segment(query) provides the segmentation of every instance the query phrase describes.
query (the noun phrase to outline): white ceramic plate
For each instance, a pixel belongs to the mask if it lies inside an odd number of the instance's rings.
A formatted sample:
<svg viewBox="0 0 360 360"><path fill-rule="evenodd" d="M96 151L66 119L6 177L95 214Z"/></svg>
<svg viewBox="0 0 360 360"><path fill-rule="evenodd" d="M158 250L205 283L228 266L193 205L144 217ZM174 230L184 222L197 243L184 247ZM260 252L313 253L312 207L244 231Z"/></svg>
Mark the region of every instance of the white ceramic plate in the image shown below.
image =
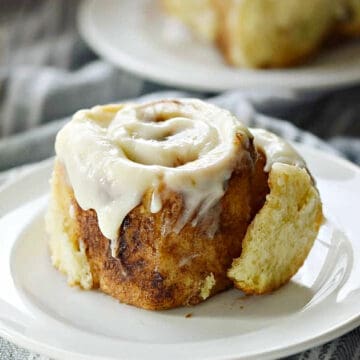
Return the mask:
<svg viewBox="0 0 360 360"><path fill-rule="evenodd" d="M197 40L180 24L168 19L159 8L158 0L89 0L84 1L79 13L79 26L82 36L96 52L117 66L146 78L169 85L207 91L220 91L237 88L262 87L275 87L308 90L333 88L343 86L360 81L360 42L354 42L340 46L338 48L324 51L319 58L305 66L290 69L276 70L254 70L233 68L224 64L223 59L215 48Z"/></svg>
<svg viewBox="0 0 360 360"><path fill-rule="evenodd" d="M360 170L348 162L309 148L299 147L317 181L323 200L327 222L323 227L305 264L289 284L268 296L244 297L239 290L231 290L216 296L197 306L158 312L147 311L119 303L110 297L96 291L87 292L67 286L65 277L51 267L45 237L43 215L47 204L48 182L52 164L46 163L0 191L0 334L20 345L55 358L65 359L208 359L268 359L292 354L339 336L360 324L360 230L359 226L360 202ZM193 316L188 318L184 316L189 313Z"/></svg>

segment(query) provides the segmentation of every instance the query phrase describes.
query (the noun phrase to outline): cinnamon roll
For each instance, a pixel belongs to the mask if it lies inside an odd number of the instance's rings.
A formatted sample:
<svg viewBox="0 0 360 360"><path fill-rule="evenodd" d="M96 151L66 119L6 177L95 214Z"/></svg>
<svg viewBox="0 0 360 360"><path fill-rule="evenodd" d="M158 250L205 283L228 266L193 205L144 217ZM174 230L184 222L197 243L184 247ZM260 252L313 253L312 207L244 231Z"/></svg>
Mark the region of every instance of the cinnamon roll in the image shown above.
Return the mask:
<svg viewBox="0 0 360 360"><path fill-rule="evenodd" d="M286 67L302 63L321 49L328 38L360 36L360 0L289 0L285 1L271 0L162 0L166 12L176 17L190 27L197 36L217 45L227 62L231 65L243 67L266 68ZM202 14L209 14L205 18Z"/></svg>
<svg viewBox="0 0 360 360"><path fill-rule="evenodd" d="M227 111L197 99L156 101L144 104L132 104L99 106L76 113L73 118L59 133L56 140L56 158L52 181L51 202L46 217L46 223L53 265L68 276L69 285L78 285L85 289L98 288L125 303L148 309L165 309L198 303L234 285L249 293L264 293L275 289L288 281L304 261L316 237L322 219L321 202L317 191L301 157L286 143L274 135L260 130L249 131L240 121Z"/></svg>

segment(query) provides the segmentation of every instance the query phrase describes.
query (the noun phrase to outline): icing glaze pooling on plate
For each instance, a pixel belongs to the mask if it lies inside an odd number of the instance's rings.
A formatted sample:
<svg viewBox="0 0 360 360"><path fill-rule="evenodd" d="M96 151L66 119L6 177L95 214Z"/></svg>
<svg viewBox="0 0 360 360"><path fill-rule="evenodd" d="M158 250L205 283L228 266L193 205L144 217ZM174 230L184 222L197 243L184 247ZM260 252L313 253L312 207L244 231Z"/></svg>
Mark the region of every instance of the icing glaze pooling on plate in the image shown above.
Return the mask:
<svg viewBox="0 0 360 360"><path fill-rule="evenodd" d="M93 209L97 212L99 227L105 237L111 240L112 255L116 256L118 245L118 232L124 218L134 208L141 203L142 197L149 189L153 191L150 211L155 213L161 210L162 204L158 189L162 185L182 194L185 202L183 213L172 230L178 232L190 219L195 227L199 219L208 213L216 213L216 205L225 192L224 188L240 156L250 156L249 151L239 150L249 146L251 135L243 125L227 111L198 100L188 99L186 100L163 100L142 105L134 104L99 107L77 112L69 123L59 132L56 142L56 152L60 161L64 164L70 184L73 188L76 200L84 210Z"/></svg>

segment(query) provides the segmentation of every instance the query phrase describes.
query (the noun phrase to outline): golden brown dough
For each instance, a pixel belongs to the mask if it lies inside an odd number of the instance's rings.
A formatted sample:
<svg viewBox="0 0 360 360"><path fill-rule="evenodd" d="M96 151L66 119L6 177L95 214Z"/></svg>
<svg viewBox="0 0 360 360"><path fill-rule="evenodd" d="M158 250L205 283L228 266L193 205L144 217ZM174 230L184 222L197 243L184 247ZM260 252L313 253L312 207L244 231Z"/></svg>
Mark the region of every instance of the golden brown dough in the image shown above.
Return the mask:
<svg viewBox="0 0 360 360"><path fill-rule="evenodd" d="M323 220L321 200L310 176L305 169L279 163L275 163L272 168L269 175L269 182L270 192L267 196L265 203L250 225L244 238L241 256L233 262L232 266L228 272L229 277L234 280L235 286L249 294L261 294L270 292L287 283L303 264L315 240Z"/></svg>
<svg viewBox="0 0 360 360"><path fill-rule="evenodd" d="M213 239L209 239L204 230L211 224L204 224L200 227L193 227L188 223L178 235L174 233L162 235L162 223L173 222L180 214L183 206L181 195L164 189L163 194L163 209L157 214L150 213L148 204L151 191L145 195L142 204L132 210L124 220L120 230L120 247L119 256L115 258L111 257L109 240L104 237L98 227L96 213L92 210L84 211L78 206L71 188L66 181L66 176L62 163L56 162L52 183L52 199L58 206L55 211L49 211L48 218L62 219L63 232L54 234L53 229L48 227L52 239L50 246L54 265L61 270L63 262L69 261L65 257L65 252L58 253L57 247L53 245L58 243L61 237L68 237L74 253L79 252L82 248L87 258L82 263L74 266L75 270L67 273L74 274L82 267L91 270L91 282L87 271L68 278L71 285L79 285L86 289L100 287L101 290L123 302L147 309L165 309L183 305L191 305L196 304L215 294L232 286L232 281L227 278L226 272L234 259L241 254L241 241L254 215L262 205L268 190L267 175L263 170L265 163L264 155L259 155L255 164L247 163L238 164L229 182L228 189L220 204L221 215L220 228ZM252 152L252 157L256 158L254 148L241 150Z"/></svg>

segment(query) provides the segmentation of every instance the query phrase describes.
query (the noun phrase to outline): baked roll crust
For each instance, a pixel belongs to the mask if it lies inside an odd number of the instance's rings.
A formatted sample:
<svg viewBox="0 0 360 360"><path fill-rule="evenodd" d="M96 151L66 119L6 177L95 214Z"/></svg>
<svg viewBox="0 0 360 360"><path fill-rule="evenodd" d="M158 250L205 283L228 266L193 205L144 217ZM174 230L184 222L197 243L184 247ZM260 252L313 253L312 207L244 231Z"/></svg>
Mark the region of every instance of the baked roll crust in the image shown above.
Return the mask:
<svg viewBox="0 0 360 360"><path fill-rule="evenodd" d="M192 227L190 223L185 226L179 234L172 233L162 236L162 223L171 222L179 216L183 205L181 195L170 191L163 191L163 208L159 213L153 214L149 211L149 200L151 192L146 193L141 204L129 213L122 223L119 236L120 247L118 256L112 257L109 241L100 231L95 210L82 210L77 203L71 188L66 182L66 177L63 165L58 161L54 171L52 196L56 203L66 203L62 207L50 216L62 217L64 229L62 233L54 236L53 243L57 243L61 237L71 237L71 233L81 239L82 245L77 244L75 239L73 249L80 255L74 259L86 256L75 265L73 271L69 271L70 267L63 266L67 256L65 252L57 258L56 246L51 246L53 263L57 267L68 273L70 285L79 285L86 289L97 288L125 303L148 309L166 309L184 305L194 305L221 291L232 286L232 281L227 277L226 272L232 262L241 252L241 239L245 233L254 213L264 199L260 192L267 193L267 183L257 179L258 202L253 196L251 186L255 187L250 170L235 173L229 183L229 189L221 201L221 223L219 232L211 239L200 229ZM257 172L263 172L264 159L257 162ZM71 209L72 217L67 209ZM204 227L212 224L203 224Z"/></svg>
<svg viewBox="0 0 360 360"><path fill-rule="evenodd" d="M264 68L283 67L294 65L301 63L318 50L327 36L334 23L334 16L327 0L289 0L285 1L271 0L246 0L242 1L224 0L216 1L216 6L220 14L220 26L222 30L218 35L218 44L228 63L237 66Z"/></svg>

